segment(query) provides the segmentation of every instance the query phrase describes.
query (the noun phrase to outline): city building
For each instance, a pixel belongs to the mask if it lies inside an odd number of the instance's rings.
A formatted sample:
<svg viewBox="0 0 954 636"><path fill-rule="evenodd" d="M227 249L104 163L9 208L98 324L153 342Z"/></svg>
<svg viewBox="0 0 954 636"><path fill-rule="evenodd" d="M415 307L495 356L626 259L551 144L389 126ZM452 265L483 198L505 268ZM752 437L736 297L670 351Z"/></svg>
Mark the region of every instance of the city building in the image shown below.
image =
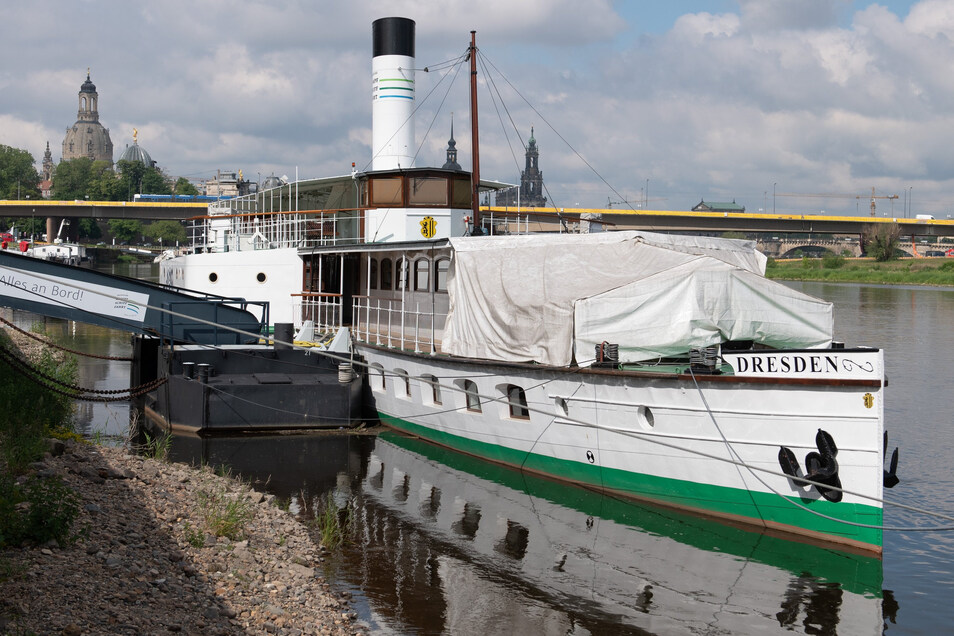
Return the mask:
<svg viewBox="0 0 954 636"><path fill-rule="evenodd" d="M745 207L737 204L734 199L731 203L727 202L706 202L702 199L700 203L693 207L691 211L716 212L720 212L745 213Z"/></svg>
<svg viewBox="0 0 954 636"><path fill-rule="evenodd" d="M66 129L66 136L63 142L62 151L62 160L69 160L82 157L86 157L95 161L99 160L108 161L111 167L113 163L113 146L107 129L99 122L98 103L98 94L95 86L92 82L88 71L86 80L81 86L78 96L78 110L77 119L73 126Z"/></svg>

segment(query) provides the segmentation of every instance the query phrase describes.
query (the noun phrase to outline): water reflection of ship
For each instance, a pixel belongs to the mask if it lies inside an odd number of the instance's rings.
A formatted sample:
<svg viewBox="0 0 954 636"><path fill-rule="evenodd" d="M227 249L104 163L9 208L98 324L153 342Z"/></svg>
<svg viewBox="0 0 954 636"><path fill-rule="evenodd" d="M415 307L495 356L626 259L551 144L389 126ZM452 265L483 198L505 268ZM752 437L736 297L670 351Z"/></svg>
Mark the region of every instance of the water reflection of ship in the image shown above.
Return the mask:
<svg viewBox="0 0 954 636"><path fill-rule="evenodd" d="M849 624L852 633L882 633L882 567L879 560L787 541L615 499L530 476L397 435L384 434L376 441L361 491L360 517L362 550L391 565L392 581L376 567L376 585L383 594L390 583L396 606L412 606L422 587L430 591L428 604L441 615L439 630L451 633L487 633L505 625L510 633L581 633L631 629L659 633L746 633L781 629L832 634ZM411 542L408 535L420 533L425 537ZM414 590L401 599L402 590Z"/></svg>
<svg viewBox="0 0 954 636"><path fill-rule="evenodd" d="M379 626L424 633L739 633L789 631L809 633L882 633L882 614L898 611L886 591L883 599L881 560L791 542L684 515L615 499L529 475L387 431L378 437L332 434L201 438L177 435L171 449L172 460L221 466L289 501L299 510L313 511L329 491L341 505L351 501L354 538L334 564L336 580L360 590L367 618Z"/></svg>

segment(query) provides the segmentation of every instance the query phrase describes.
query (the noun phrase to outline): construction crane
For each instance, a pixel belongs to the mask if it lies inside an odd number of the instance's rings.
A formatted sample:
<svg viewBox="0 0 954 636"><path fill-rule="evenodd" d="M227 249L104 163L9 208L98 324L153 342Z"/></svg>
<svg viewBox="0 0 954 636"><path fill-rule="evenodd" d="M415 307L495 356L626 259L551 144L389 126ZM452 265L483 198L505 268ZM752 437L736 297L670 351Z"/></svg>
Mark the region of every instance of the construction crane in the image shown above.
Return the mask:
<svg viewBox="0 0 954 636"><path fill-rule="evenodd" d="M899 198L898 195L889 195L875 196L875 187L872 187L872 191L870 197L870 216L874 217L876 214L876 204L875 200L880 199L895 200ZM858 199L868 198L867 195L859 195L855 197Z"/></svg>
<svg viewBox="0 0 954 636"><path fill-rule="evenodd" d="M773 196L784 197L829 198L845 198L866 199L870 199L870 215L875 217L876 211L875 199L883 199L894 200L899 198L898 195L884 195L876 196L874 186L870 195L855 195L839 193L777 193Z"/></svg>

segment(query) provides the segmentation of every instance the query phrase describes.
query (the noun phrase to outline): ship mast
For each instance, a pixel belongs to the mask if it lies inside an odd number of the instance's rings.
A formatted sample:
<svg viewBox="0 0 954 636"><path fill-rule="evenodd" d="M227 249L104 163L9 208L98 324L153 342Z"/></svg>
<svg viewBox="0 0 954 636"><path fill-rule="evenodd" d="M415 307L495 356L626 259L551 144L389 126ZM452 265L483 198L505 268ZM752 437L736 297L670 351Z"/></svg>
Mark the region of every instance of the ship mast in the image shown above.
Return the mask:
<svg viewBox="0 0 954 636"><path fill-rule="evenodd" d="M470 87L471 91L471 112L472 146L473 163L472 168L472 206L473 234L480 233L479 203L479 184L480 180L479 163L478 128L477 101L476 32L471 30L471 42L469 50L471 73Z"/></svg>

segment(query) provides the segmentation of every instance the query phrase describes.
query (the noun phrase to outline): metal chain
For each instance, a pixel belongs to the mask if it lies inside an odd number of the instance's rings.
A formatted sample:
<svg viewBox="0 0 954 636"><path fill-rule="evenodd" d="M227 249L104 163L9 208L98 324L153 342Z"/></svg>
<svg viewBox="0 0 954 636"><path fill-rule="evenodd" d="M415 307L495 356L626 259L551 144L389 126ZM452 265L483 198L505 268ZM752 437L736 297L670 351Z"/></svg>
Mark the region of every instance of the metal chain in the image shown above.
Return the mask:
<svg viewBox="0 0 954 636"><path fill-rule="evenodd" d="M54 343L44 339L37 335L22 329L4 318L0 317L0 321L8 327L45 345L74 354L97 359L120 361L133 361L133 357L118 357L98 355L74 350Z"/></svg>
<svg viewBox="0 0 954 636"><path fill-rule="evenodd" d="M142 395L160 386L166 382L168 378L160 378L138 386L124 389L109 390L91 389L63 382L40 371L5 348L0 346L0 360L15 368L23 371L27 378L55 393L74 399L86 401L108 402L125 401ZM106 395L112 395L115 397L103 397ZM59 388L64 387L72 392Z"/></svg>

